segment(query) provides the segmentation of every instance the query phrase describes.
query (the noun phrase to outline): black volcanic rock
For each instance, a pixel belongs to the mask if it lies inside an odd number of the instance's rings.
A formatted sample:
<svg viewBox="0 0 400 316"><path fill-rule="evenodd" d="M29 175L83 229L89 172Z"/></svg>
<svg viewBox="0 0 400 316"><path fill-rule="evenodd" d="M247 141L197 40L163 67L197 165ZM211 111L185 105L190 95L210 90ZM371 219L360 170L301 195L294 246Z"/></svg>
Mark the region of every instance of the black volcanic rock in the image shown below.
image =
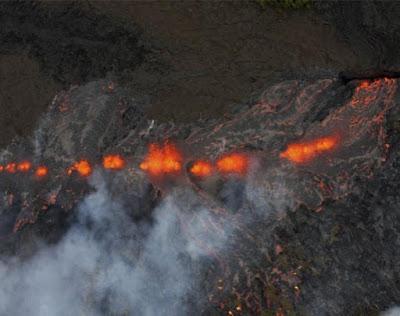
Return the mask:
<svg viewBox="0 0 400 316"><path fill-rule="evenodd" d="M57 242L58 230L63 231L71 225L62 216L73 218L78 204L93 190L83 178L66 176L65 169L77 159L83 157L96 164L105 153L120 153L129 159L127 171L106 175L107 191L129 211L130 221L139 225L152 225L153 210L169 196L174 196L179 208L184 210L179 219L183 237L194 223L210 228L209 236L229 235L223 250L215 257L211 254L208 262L192 262L189 266L197 267L203 283L204 297L213 294L207 305L190 307L206 315L213 309L225 313L234 308L233 303L238 300L245 315L259 314L267 310L304 313L308 315L339 315L355 313L359 310L385 309L398 302L397 263L398 255L396 245L399 232L398 208L400 204L397 192L398 185L399 143L398 132L399 108L397 79L382 78L373 80L351 81L345 86L335 79L283 82L267 88L258 101L221 119L189 124L160 123L145 115L146 104L132 98L133 92L106 80L93 82L59 93L32 139L16 141L1 153L2 162L13 161L31 152L33 161L47 163L53 175L37 187L29 176L2 174L1 189L3 202L1 212L3 217L2 238L6 238L2 252L21 254L27 236ZM177 142L188 162L198 158L214 159L226 153L239 151L247 154L252 164L246 178L217 176L205 182L183 174L166 182L149 178L137 167L145 154L147 144L166 140ZM335 147L301 164L290 161L281 154L291 142L306 143L322 137L335 137ZM19 205L24 206L12 224L10 214L15 214ZM214 287L220 278L224 281L223 292ZM213 216L200 217L201 209L208 209ZM194 236L194 243L203 243L204 235ZM11 202L6 201L10 191L17 198ZM52 194L56 199L50 204Z"/></svg>

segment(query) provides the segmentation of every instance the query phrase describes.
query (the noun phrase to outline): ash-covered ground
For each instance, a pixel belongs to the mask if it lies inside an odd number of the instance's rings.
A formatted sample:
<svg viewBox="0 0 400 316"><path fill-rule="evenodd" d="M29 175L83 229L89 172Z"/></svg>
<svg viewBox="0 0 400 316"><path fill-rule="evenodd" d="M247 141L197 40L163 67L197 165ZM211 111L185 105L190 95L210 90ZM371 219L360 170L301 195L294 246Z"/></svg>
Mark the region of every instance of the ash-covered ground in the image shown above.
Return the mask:
<svg viewBox="0 0 400 316"><path fill-rule="evenodd" d="M400 117L397 45L397 15L400 6L393 2L316 2L310 9L297 11L263 9L253 2L215 3L154 2L150 3L86 2L19 2L1 4L1 103L2 119L0 166L29 159L33 166L46 165L50 174L41 180L30 173L0 172L0 315L380 315L399 315L399 294L399 175ZM167 140L176 145L183 159L180 172L154 177L140 167L150 144L162 144ZM189 171L198 158L215 162L228 153L239 153L249 162L245 173L231 174L216 172L206 177L196 177ZM118 171L105 170L101 165L103 155L118 154L127 159L125 169ZM95 169L88 178L66 170L80 159L87 159ZM320 139L332 139L332 147L313 145ZM303 147L301 158L296 150L289 150L294 145Z"/></svg>

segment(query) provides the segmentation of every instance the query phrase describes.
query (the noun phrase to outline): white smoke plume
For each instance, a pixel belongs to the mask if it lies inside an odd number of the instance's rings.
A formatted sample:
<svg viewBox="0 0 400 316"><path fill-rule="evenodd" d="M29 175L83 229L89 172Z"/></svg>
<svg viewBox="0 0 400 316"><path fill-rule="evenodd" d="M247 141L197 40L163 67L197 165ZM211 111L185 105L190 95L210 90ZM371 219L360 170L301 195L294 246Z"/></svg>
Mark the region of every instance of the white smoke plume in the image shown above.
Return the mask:
<svg viewBox="0 0 400 316"><path fill-rule="evenodd" d="M127 211L118 201L114 200L107 188L106 182L100 172L96 172L90 180L96 191L87 196L78 208L78 219L63 239L57 245L45 247L26 262L16 258L0 260L0 315L99 315L103 314L124 315L129 314L149 316L158 315L190 315L186 301L189 295L193 295L199 298L195 275L197 262L207 253L195 242L199 239L215 251L222 251L230 232L229 222L221 222L222 233L215 234L204 226L204 222L211 221L210 211L194 201L194 193L183 193L185 201L178 201L174 194L167 196L157 208L151 221L135 223L130 219ZM182 217L191 216L196 213L196 220L189 221L184 234L179 222ZM183 210L182 206L190 209Z"/></svg>
<svg viewBox="0 0 400 316"><path fill-rule="evenodd" d="M381 316L400 316L400 307L394 307L382 313L381 312Z"/></svg>

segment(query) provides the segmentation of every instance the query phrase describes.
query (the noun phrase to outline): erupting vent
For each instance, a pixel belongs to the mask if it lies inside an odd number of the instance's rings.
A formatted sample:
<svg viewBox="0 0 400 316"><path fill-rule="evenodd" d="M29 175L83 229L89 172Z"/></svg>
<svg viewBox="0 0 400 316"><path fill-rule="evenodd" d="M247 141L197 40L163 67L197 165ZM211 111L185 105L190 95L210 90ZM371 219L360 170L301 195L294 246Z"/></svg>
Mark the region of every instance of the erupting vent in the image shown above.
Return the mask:
<svg viewBox="0 0 400 316"><path fill-rule="evenodd" d="M153 176L159 176L163 174L177 173L181 170L182 162L182 156L175 145L171 143L167 142L162 145L154 144L150 144L148 153L144 160L140 165L140 168L148 173Z"/></svg>
<svg viewBox="0 0 400 316"><path fill-rule="evenodd" d="M96 181L103 181L112 205L105 213L112 218L117 214L122 238L115 238L112 228L112 246L106 248L114 250L114 239L124 243L132 236L137 237L136 226L126 220L125 214L136 221L151 216L168 215L174 236L183 234L190 242L187 248L195 254L199 251L211 259L213 268L205 270L209 279L216 282L214 287L210 287L209 304L215 306L225 315L261 315L260 310L274 310L274 316L287 314L276 294L295 302L301 299L302 275L310 261L303 259L303 249L297 252L298 247L309 240L309 231L323 237L311 238L313 243L326 242L331 247L345 226L335 224L334 212L326 212L334 203L350 196L365 179L372 179L382 168L394 143L388 138L386 121L398 102L397 81L390 79L356 82L340 88L341 93L332 93L339 87L335 78L310 82L292 81L277 84L267 89L259 102L242 108L241 112L214 120L185 123L156 122L148 118L124 91L107 88L103 81L85 85L59 95L34 140L14 144L1 154L0 175L0 209L11 218L0 227L0 238L19 231L24 225L36 222L46 225L63 214L57 210L73 211L96 186ZM107 171L92 178L89 186L85 181L97 167ZM303 228L309 228L311 223L324 223L318 229L294 229L298 223ZM226 253L219 251L220 240L230 244ZM322 247L309 247L312 258ZM163 221L154 221L154 228L160 223L161 230L166 230ZM146 248L141 245L133 253L135 257ZM126 234L125 227L135 228L134 234ZM261 274L261 263L271 269ZM102 218L107 227L98 231L109 230L109 221ZM34 158L25 156L25 152L35 152ZM279 224L287 220L289 226L284 229ZM179 256L184 244L177 242ZM233 304L223 304L231 295ZM288 210L300 210L284 217ZM292 235L299 239L289 245ZM119 212L127 206L129 213ZM293 260L288 254L295 250ZM241 282L240 292L235 282ZM159 211L164 205L168 212ZM320 220L327 213L327 221ZM119 203L114 211L114 201Z"/></svg>
<svg viewBox="0 0 400 316"><path fill-rule="evenodd" d="M122 157L121 155L108 155L103 158L103 167L106 169L116 170L120 170L124 168L125 166L125 161Z"/></svg>
<svg viewBox="0 0 400 316"><path fill-rule="evenodd" d="M201 177L206 177L212 174L213 170L213 168L212 164L207 161L201 160L199 160L194 163L190 169L190 173L191 173L196 176Z"/></svg>
<svg viewBox="0 0 400 316"><path fill-rule="evenodd" d="M152 176L160 176L164 174L177 174L181 172L183 161L183 156L174 143L167 141L162 144L150 144L148 148L148 153L138 167ZM195 161L188 171L195 176L204 177L211 176L215 169L222 174L230 174L245 175L249 167L249 156L244 153L233 153L229 154L225 154L216 161L215 168L211 162L204 160ZM289 144L286 150L280 154L280 158L285 158L295 163L304 163L313 159L324 152L334 149L338 144L338 137L330 136L303 143L299 143ZM126 166L126 160L119 154L107 155L103 157L102 165L104 169L113 170L123 170ZM75 172L84 177L91 175L92 171L92 166L89 161L83 159L72 164L67 170L67 174L71 175ZM19 163L9 162L5 167L0 164L0 172L5 171L11 174L19 172L26 173L32 169L32 163L28 161L24 161ZM35 171L35 175L39 178L46 176L50 170L44 165L39 165Z"/></svg>
<svg viewBox="0 0 400 316"><path fill-rule="evenodd" d="M83 179L91 175L96 165L110 172L115 172L128 169L127 175L136 177L144 173L152 180L177 178L183 180L183 170L193 177L188 180L212 180L194 184L200 187L227 180L227 177L239 178L246 177L250 169L254 171L254 176L272 171L269 177L260 177L262 181L275 181L272 170L279 170L285 177L284 181L301 186L301 183L317 181L322 167L328 181L319 180L316 186L311 185L297 190L303 202L311 208L318 208L323 198L333 194L340 195L348 178L347 172L369 174L376 163L383 161L389 147L385 139L384 118L393 105L398 83L393 78L359 82L349 99L340 100L342 104L334 108L330 107L332 94L325 91L335 87L335 79L317 80L311 84L298 81L281 83L267 89L260 101L239 115L216 122L211 121L204 127L157 124L140 115L140 109L133 111L135 124L127 126L121 123L121 108L126 104L120 101L124 96L104 88L104 82L91 84L62 94L56 98L54 112L42 127L44 135L41 139L52 145L43 143L35 152L41 153L33 160L26 159L6 161L0 165L0 177L4 177L4 192L15 185L14 179L31 177L32 180L43 181L43 188L48 184L50 192L67 176L76 175ZM307 119L310 115L314 118L316 113L326 113L320 121ZM58 104L75 102L62 111L58 111ZM282 151L282 143L299 136L303 135L296 141L287 143ZM143 143L149 143L146 153L141 157ZM98 160L96 150L108 153ZM65 194L80 195L71 191L65 190ZM306 178L304 171L310 172L311 179ZM290 165L301 167L294 172ZM115 135L128 135L122 140ZM252 152L239 148L255 148ZM338 187L332 190L330 181ZM128 108L136 109L135 105L129 104ZM180 143L173 143L170 139L177 139ZM154 142L162 137L166 141ZM18 148L19 153L27 150ZM192 134L187 135L188 127ZM191 153L185 156L186 149ZM76 160L76 156L85 158ZM70 162L66 166L61 162ZM85 155L80 151L85 148ZM70 196L63 200L71 200Z"/></svg>
<svg viewBox="0 0 400 316"><path fill-rule="evenodd" d="M227 155L226 155L220 158L217 162L217 168L221 173L225 173L230 174L228 173L244 174L247 172L249 161L248 163L248 158L245 154L239 153L235 153Z"/></svg>
<svg viewBox="0 0 400 316"><path fill-rule="evenodd" d="M76 162L70 167L67 170L67 174L70 175L75 171L76 172L82 176L86 177L90 175L92 172L92 168L90 164L87 160L81 160L77 162Z"/></svg>
<svg viewBox="0 0 400 316"><path fill-rule="evenodd" d="M333 136L329 136L313 140L308 142L298 143L289 144L286 150L280 154L280 157L285 158L295 163L304 163L309 161L319 155L325 152L333 150L337 146L338 142L338 137Z"/></svg>

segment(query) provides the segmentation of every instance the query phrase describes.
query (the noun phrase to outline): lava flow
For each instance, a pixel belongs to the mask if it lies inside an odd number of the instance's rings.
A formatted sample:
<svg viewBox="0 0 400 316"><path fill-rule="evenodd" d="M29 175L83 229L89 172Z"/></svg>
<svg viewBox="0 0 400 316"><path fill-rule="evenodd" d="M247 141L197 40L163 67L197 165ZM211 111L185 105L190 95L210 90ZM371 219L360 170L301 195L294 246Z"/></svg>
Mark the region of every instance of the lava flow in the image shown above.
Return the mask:
<svg viewBox="0 0 400 316"><path fill-rule="evenodd" d="M90 175L92 172L92 168L90 164L87 160L81 160L77 162L76 162L70 167L67 170L67 174L70 175L75 171L80 174L80 175L85 177Z"/></svg>
<svg viewBox="0 0 400 316"><path fill-rule="evenodd" d="M223 156L217 162L217 168L219 172L227 174L240 174L242 175L246 173L248 168L248 164L249 164L247 155L240 153L234 153Z"/></svg>
<svg viewBox="0 0 400 316"><path fill-rule="evenodd" d="M45 177L48 173L48 168L44 166L40 166L36 169L35 174L36 176L40 178Z"/></svg>
<svg viewBox="0 0 400 316"><path fill-rule="evenodd" d="M211 175L212 171L213 173L213 168L211 164L209 162L202 160L198 160L200 161L197 161L191 166L190 171L192 174L198 177L205 177Z"/></svg>
<svg viewBox="0 0 400 316"><path fill-rule="evenodd" d="M17 170L17 164L15 163L9 163L5 166L5 170L9 173L13 173L12 174L16 172Z"/></svg>
<svg viewBox="0 0 400 316"><path fill-rule="evenodd" d="M108 155L103 158L103 166L105 169L116 170L120 170L124 168L125 166L125 160L119 155Z"/></svg>
<svg viewBox="0 0 400 316"><path fill-rule="evenodd" d="M328 136L313 140L308 142L298 143L289 144L286 150L280 154L280 157L287 159L293 162L298 164L305 163L311 160L317 156L323 153L331 150L336 147L338 142L338 138L334 136Z"/></svg>
<svg viewBox="0 0 400 316"><path fill-rule="evenodd" d="M145 171L154 176L159 176L163 174L172 173L177 173L181 170L182 164L182 156L174 144L167 142L164 145L150 144L148 153L144 160L140 165L140 168Z"/></svg>
<svg viewBox="0 0 400 316"><path fill-rule="evenodd" d="M383 82L380 80L370 81L367 80L360 82L355 91L350 104L351 104L352 107L357 107L361 105L367 106L373 101L377 98L377 93L383 86Z"/></svg>
<svg viewBox="0 0 400 316"><path fill-rule="evenodd" d="M17 166L17 170L21 172L27 172L31 169L32 165L31 162L27 161L24 161L20 163Z"/></svg>

